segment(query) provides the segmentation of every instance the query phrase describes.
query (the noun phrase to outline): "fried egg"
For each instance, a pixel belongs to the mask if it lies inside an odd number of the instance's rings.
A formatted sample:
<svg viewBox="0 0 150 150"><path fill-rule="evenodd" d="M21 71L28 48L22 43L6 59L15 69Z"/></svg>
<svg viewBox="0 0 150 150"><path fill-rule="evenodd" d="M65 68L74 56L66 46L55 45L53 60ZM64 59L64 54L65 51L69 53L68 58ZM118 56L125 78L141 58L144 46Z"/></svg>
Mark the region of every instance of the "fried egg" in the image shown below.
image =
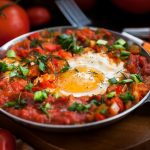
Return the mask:
<svg viewBox="0 0 150 150"><path fill-rule="evenodd" d="M100 94L104 94L106 91L109 85L108 79L114 77L116 77L117 80L119 78L123 75L120 73L126 71L124 67L124 63L122 62L121 62L117 64L105 54L101 53L95 53L89 52L87 53L77 57L73 58L67 60L70 67L71 68L67 71L63 73L58 76L58 84L59 92L64 95L67 96L72 94L72 95L76 97L85 96L90 96Z"/></svg>

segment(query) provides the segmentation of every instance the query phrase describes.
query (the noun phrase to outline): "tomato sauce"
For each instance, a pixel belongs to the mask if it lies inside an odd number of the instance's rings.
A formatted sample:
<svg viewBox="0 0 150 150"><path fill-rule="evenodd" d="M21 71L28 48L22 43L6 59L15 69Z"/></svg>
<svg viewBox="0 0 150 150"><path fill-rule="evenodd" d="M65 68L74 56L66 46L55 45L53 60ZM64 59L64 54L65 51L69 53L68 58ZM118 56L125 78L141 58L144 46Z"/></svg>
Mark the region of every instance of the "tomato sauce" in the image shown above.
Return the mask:
<svg viewBox="0 0 150 150"><path fill-rule="evenodd" d="M92 30L88 28L83 29L67 30L62 33L49 31L47 30L32 34L22 41L11 46L4 55L0 59L0 107L12 114L24 119L36 122L50 124L62 124L66 125L71 124L83 124L89 122L99 121L118 114L130 108L142 99L150 89L150 63L145 56L140 56L140 47L127 45L128 43L123 39L116 38L112 33L105 29ZM81 55L90 52L97 53L104 52L116 63L123 62L125 68L128 72L127 74L123 74L121 78L118 79L113 77L108 80L109 85L105 93L89 96L88 95L77 97L73 96L73 94L67 95L62 95L57 91L58 87L57 82L59 75L69 70L69 65L67 60L71 58L75 58ZM77 68L75 71L78 72Z"/></svg>

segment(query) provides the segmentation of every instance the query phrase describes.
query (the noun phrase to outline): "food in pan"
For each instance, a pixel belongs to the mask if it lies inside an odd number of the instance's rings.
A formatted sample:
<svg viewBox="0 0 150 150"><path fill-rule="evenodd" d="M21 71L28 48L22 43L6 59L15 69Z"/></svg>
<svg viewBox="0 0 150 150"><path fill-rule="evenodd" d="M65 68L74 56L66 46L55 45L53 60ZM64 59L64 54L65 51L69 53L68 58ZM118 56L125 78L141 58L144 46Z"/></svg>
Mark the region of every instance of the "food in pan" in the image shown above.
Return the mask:
<svg viewBox="0 0 150 150"><path fill-rule="evenodd" d="M93 30L89 28L85 28L81 29L67 29L63 33L59 32L46 30L33 33L21 41L13 45L5 52L1 55L0 66L0 106L5 110L12 114L31 121L48 124L70 125L71 124L82 124L103 120L118 114L130 108L141 100L146 95L150 88L150 64L145 56L143 55L140 47L134 44L130 45L124 39L116 37L109 31L105 29L101 29Z"/></svg>

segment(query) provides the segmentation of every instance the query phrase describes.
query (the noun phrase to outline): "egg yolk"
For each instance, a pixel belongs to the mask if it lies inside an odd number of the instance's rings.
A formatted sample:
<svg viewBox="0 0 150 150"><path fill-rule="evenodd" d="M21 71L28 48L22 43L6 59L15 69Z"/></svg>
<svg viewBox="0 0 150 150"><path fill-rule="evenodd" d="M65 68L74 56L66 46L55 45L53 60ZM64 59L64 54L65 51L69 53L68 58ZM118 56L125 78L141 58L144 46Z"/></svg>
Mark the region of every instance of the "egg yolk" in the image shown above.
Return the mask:
<svg viewBox="0 0 150 150"><path fill-rule="evenodd" d="M91 91L95 89L99 86L100 86L100 83L104 81L104 75L100 72L92 68L82 67L84 66L80 67L82 66L66 71L65 73L60 74L60 76L58 78L58 85L61 90L72 93L78 93Z"/></svg>

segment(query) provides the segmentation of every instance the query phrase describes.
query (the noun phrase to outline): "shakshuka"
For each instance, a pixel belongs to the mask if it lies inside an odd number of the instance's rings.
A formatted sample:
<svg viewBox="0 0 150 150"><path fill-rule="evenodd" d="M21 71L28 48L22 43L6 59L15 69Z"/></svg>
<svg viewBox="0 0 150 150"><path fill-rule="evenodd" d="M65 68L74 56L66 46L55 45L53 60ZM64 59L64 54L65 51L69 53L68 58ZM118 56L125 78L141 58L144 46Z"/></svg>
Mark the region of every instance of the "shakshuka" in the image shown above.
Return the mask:
<svg viewBox="0 0 150 150"><path fill-rule="evenodd" d="M99 121L118 114L130 108L142 99L150 89L150 64L147 59L142 53L141 48L135 44L130 45L122 38L117 38L109 31L105 29L101 29L93 30L89 28L83 28L81 29L67 29L63 32L49 31L48 29L43 31L33 33L21 41L9 47L8 51L1 51L0 60L0 107L12 114L27 120L41 123L50 124L68 125L73 124L86 124L84 123Z"/></svg>

